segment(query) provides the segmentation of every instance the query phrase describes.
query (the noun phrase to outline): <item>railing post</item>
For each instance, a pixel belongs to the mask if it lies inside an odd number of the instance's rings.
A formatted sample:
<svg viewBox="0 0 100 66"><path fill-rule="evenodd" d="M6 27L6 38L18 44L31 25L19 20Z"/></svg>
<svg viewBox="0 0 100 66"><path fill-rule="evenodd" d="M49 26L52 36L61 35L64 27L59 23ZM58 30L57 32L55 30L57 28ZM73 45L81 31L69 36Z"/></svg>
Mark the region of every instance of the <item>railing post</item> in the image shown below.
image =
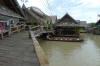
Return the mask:
<svg viewBox="0 0 100 66"><path fill-rule="evenodd" d="M31 26L28 26L29 30L28 31L29 37L31 40Z"/></svg>
<svg viewBox="0 0 100 66"><path fill-rule="evenodd" d="M3 39L3 32L1 30L1 39Z"/></svg>

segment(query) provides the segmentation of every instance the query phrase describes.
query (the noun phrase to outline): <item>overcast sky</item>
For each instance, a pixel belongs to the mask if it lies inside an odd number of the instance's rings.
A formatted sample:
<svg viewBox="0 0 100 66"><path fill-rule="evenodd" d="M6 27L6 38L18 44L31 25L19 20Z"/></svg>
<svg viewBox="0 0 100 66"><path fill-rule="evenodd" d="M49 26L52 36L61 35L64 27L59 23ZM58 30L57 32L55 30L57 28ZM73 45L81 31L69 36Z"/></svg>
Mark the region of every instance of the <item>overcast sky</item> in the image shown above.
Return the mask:
<svg viewBox="0 0 100 66"><path fill-rule="evenodd" d="M89 22L87 23L92 22L96 22L100 17L96 16L100 14L100 0L48 0L49 4L49 7L46 0L28 0L28 2L26 4L27 8L28 7L32 6L40 8L43 12L49 15L57 15L58 18L60 18L66 14L67 13L69 13L74 19L79 20L83 20ZM21 1L19 0L18 1L21 5Z"/></svg>

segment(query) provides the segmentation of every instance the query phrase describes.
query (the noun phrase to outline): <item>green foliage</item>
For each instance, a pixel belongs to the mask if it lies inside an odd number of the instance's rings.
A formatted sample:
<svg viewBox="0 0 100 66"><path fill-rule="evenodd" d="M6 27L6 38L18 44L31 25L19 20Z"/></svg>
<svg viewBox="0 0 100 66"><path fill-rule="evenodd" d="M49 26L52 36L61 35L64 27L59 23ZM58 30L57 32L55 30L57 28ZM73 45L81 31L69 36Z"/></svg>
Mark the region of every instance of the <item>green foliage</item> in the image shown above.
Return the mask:
<svg viewBox="0 0 100 66"><path fill-rule="evenodd" d="M75 28L76 33L81 33L79 32L83 29L79 28Z"/></svg>
<svg viewBox="0 0 100 66"><path fill-rule="evenodd" d="M47 20L46 24L45 22L45 27L49 27L49 21Z"/></svg>
<svg viewBox="0 0 100 66"><path fill-rule="evenodd" d="M45 17L42 18L45 20L47 20L47 18Z"/></svg>
<svg viewBox="0 0 100 66"><path fill-rule="evenodd" d="M35 28L34 21L34 17L31 22L33 28L34 26Z"/></svg>
<svg viewBox="0 0 100 66"><path fill-rule="evenodd" d="M51 23L48 19L46 23L45 22L45 27L52 28L53 28L53 24L51 24Z"/></svg>
<svg viewBox="0 0 100 66"><path fill-rule="evenodd" d="M26 25L26 22L24 22L24 25Z"/></svg>
<svg viewBox="0 0 100 66"><path fill-rule="evenodd" d="M95 23L89 23L89 27L95 27Z"/></svg>
<svg viewBox="0 0 100 66"><path fill-rule="evenodd" d="M50 28L53 28L53 24L50 24Z"/></svg>

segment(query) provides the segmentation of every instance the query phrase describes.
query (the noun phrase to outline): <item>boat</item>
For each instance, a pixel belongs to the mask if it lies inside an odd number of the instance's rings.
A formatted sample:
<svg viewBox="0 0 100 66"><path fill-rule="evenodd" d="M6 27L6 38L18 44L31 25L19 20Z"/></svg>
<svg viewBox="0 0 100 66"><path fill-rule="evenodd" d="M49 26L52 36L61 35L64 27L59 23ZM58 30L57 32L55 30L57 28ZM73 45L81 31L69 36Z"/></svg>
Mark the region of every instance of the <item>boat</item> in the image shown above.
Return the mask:
<svg viewBox="0 0 100 66"><path fill-rule="evenodd" d="M45 40L53 41L57 41L70 42L82 42L83 40L84 39L76 38L62 38L52 37L54 38L47 39Z"/></svg>
<svg viewBox="0 0 100 66"><path fill-rule="evenodd" d="M77 35L53 35L56 37L70 37L79 38L79 36Z"/></svg>

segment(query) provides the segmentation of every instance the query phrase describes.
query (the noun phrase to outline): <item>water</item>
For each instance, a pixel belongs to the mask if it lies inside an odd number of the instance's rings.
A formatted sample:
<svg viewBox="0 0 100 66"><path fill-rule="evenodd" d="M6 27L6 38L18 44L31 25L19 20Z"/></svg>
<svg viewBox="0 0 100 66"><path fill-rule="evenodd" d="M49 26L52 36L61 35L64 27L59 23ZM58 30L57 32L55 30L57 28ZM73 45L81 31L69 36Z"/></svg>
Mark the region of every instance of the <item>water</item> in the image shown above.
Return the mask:
<svg viewBox="0 0 100 66"><path fill-rule="evenodd" d="M84 34L82 35L85 40L85 41L80 43L74 42L66 42L50 41L40 41L40 44L43 48L48 58L50 66L100 66L100 36L87 34Z"/></svg>

